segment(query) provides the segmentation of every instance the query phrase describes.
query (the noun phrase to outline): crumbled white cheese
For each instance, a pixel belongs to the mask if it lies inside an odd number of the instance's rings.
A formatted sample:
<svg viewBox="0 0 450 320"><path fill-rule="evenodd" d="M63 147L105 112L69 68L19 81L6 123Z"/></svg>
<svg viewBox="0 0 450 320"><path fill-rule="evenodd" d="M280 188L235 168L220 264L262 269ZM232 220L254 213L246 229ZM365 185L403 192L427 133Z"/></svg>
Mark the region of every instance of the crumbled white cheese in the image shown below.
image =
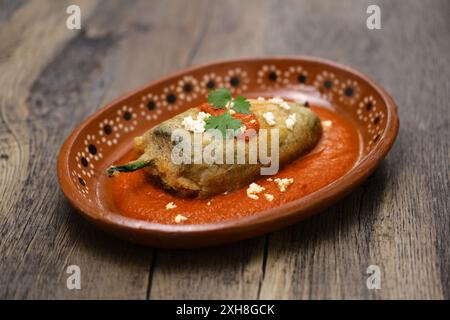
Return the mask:
<svg viewBox="0 0 450 320"><path fill-rule="evenodd" d="M267 201L272 202L274 198L274 196L272 194L266 193L264 195Z"/></svg>
<svg viewBox="0 0 450 320"><path fill-rule="evenodd" d="M247 188L247 193L259 193L266 189L265 188L261 186L256 183L251 183L249 186L248 190Z"/></svg>
<svg viewBox="0 0 450 320"><path fill-rule="evenodd" d="M326 120L322 121L322 126L325 127L331 127L332 125L332 121L330 120Z"/></svg>
<svg viewBox="0 0 450 320"><path fill-rule="evenodd" d="M286 110L290 110L291 109L290 105L286 102L283 102L279 104L280 107Z"/></svg>
<svg viewBox="0 0 450 320"><path fill-rule="evenodd" d="M268 100L271 103L277 104L277 105L286 110L290 110L290 108L291 108L289 104L281 98L279 97L275 97Z"/></svg>
<svg viewBox="0 0 450 320"><path fill-rule="evenodd" d="M236 114L236 111L232 109L229 111L231 115Z"/></svg>
<svg viewBox="0 0 450 320"><path fill-rule="evenodd" d="M262 102L266 101L265 100L265 98L263 97L259 97L258 96L257 101Z"/></svg>
<svg viewBox="0 0 450 320"><path fill-rule="evenodd" d="M285 119L286 126L289 130L293 130L293 128L296 122L296 114L290 114L286 120Z"/></svg>
<svg viewBox="0 0 450 320"><path fill-rule="evenodd" d="M211 114L204 112L202 112L202 111L198 113L197 116L197 120L205 120L211 116Z"/></svg>
<svg viewBox="0 0 450 320"><path fill-rule="evenodd" d="M174 205L174 202L168 202L170 203L166 204L166 210L168 210L173 209L177 207L175 203Z"/></svg>
<svg viewBox="0 0 450 320"><path fill-rule="evenodd" d="M201 112L199 112L196 119L193 119L192 116L184 117L182 124L185 130L187 130L196 133L203 133L205 130L205 121L210 115L209 113Z"/></svg>
<svg viewBox="0 0 450 320"><path fill-rule="evenodd" d="M260 199L259 198L257 194L265 190L265 188L255 183L251 183L247 189L247 196L252 199L256 200Z"/></svg>
<svg viewBox="0 0 450 320"><path fill-rule="evenodd" d="M207 204L209 207L211 205L211 201L208 201Z"/></svg>
<svg viewBox="0 0 450 320"><path fill-rule="evenodd" d="M269 126L274 126L276 123L276 121L275 117L272 112L265 112L263 115L263 117Z"/></svg>
<svg viewBox="0 0 450 320"><path fill-rule="evenodd" d="M201 133L205 131L205 123L203 120L197 121L199 120L195 120L190 116L183 118L182 124L185 130L187 130L196 133L196 132Z"/></svg>
<svg viewBox="0 0 450 320"><path fill-rule="evenodd" d="M292 178L285 178L279 179L281 178L276 178L274 181L276 182L280 191L281 192L282 192L286 191L287 187L289 187L294 181L294 179Z"/></svg>
<svg viewBox="0 0 450 320"><path fill-rule="evenodd" d="M274 97L270 99L269 100L270 103L279 104L285 101L282 98L278 97Z"/></svg>
<svg viewBox="0 0 450 320"><path fill-rule="evenodd" d="M187 220L188 218L180 214L179 214L174 218L176 219L174 219L176 223L180 223Z"/></svg>
<svg viewBox="0 0 450 320"><path fill-rule="evenodd" d="M193 120L192 116L187 116L189 117L184 117L184 118L181 124L183 125L183 126L186 130L190 130L193 129L194 125L194 118Z"/></svg>
<svg viewBox="0 0 450 320"><path fill-rule="evenodd" d="M269 179L265 179L270 182L274 180L271 178L267 178Z"/></svg>
<svg viewBox="0 0 450 320"><path fill-rule="evenodd" d="M256 123L256 121L257 120L253 119L249 122L252 124Z"/></svg>

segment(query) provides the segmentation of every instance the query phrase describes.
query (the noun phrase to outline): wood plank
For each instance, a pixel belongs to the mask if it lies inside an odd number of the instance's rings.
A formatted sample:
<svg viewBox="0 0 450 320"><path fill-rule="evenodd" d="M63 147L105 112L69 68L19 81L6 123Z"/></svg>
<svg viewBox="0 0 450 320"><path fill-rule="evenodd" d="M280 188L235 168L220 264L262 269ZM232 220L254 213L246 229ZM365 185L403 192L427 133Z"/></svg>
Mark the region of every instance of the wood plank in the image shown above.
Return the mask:
<svg viewBox="0 0 450 320"><path fill-rule="evenodd" d="M448 194L449 190L449 115L446 102L449 98L449 40L450 23L446 17L449 7L449 2L437 1L425 8L423 2L413 0L406 3L381 2L383 30L371 31L365 28L365 9L368 3L352 1L341 2L327 1L316 2L302 1L290 1L273 16L271 24L281 26L269 37L270 52L301 53L320 56L351 65L370 74L387 88L399 105L401 128L395 147L373 176L344 201L316 217L270 236L266 270L260 298L311 298L315 299L364 298L372 299L387 298L449 298L449 250L447 245L450 233ZM368 290L366 286L366 269L373 263L381 268L381 290Z"/></svg>
<svg viewBox="0 0 450 320"><path fill-rule="evenodd" d="M158 250L156 255L150 294L150 299L254 299L258 297L262 272L265 238L261 237L242 242L225 247L208 249L179 251L167 250ZM226 1L201 3L197 2L197 11L203 13L198 18L207 22L202 32L203 36L199 44L198 50L191 61L195 64L230 57L259 55L262 49L264 36L264 31L266 27L264 18L268 12L269 7L267 1L234 1Z"/></svg>
<svg viewBox="0 0 450 320"><path fill-rule="evenodd" d="M4 43L7 55L1 70L2 95L1 100L2 120L0 145L2 170L1 211L2 216L0 253L2 257L2 271L0 277L0 298L146 298L152 250L132 245L112 238L98 231L79 217L70 206L59 190L56 174L56 155L63 140L78 123L96 108L140 84L185 65L188 58L187 51L176 50L178 46L185 48L193 47L195 34L180 31L193 30L200 25L193 15L175 22L164 19L170 14L182 17L187 5L183 0L173 3L140 1L128 2L120 1L80 2L84 31L74 34L65 28L67 2L55 7L53 2L44 3L33 2L20 7L0 38L12 41ZM82 277L82 289L70 291L66 287L66 267L72 264L80 265ZM10 37L11 32L19 32L23 38Z"/></svg>
<svg viewBox="0 0 450 320"><path fill-rule="evenodd" d="M23 5L26 1L27 0L3 0L1 1L0 2L0 25L9 21L9 19L14 12Z"/></svg>
<svg viewBox="0 0 450 320"><path fill-rule="evenodd" d="M65 7L75 1L31 1L7 2L0 17L0 298L188 298L242 299L257 298L368 298L450 298L450 222L448 197L450 182L450 140L448 104L450 96L450 42L449 1L435 0L432 5L416 0L407 3L375 1L382 9L383 30L371 31L365 27L365 8L374 1L291 0L211 1L81 1L83 32L68 31L65 27ZM59 191L55 170L56 156L62 141L78 123L96 108L143 83L185 66L223 58L282 54L303 54L320 56L350 65L369 74L387 88L399 105L401 130L395 147L377 171L346 199L318 216L276 233L224 247L184 251L155 250L132 245L101 233L77 215ZM66 267L71 264L80 265L82 274L82 291L69 291L66 287ZM366 269L371 263L381 267L381 290L368 290Z"/></svg>

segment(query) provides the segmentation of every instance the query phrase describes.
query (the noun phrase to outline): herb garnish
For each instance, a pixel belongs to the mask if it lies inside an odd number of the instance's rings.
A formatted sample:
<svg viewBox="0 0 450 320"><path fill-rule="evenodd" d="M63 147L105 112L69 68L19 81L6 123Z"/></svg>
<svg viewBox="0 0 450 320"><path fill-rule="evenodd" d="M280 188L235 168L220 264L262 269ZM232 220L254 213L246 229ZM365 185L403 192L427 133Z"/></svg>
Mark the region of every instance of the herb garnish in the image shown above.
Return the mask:
<svg viewBox="0 0 450 320"><path fill-rule="evenodd" d="M238 96L233 102L233 108L236 112L244 114L251 114L250 109L250 102L245 98L241 96Z"/></svg>
<svg viewBox="0 0 450 320"><path fill-rule="evenodd" d="M221 109L226 108L227 110L223 113L219 115L211 115L205 122L205 129L216 129L220 131L225 138L226 134L226 130L230 129L235 131L241 128L244 124L240 120L232 117L230 110L243 114L251 114L250 107L250 103L244 96L238 96L234 100L229 90L222 88L210 92L208 96L208 101L214 109Z"/></svg>
<svg viewBox="0 0 450 320"><path fill-rule="evenodd" d="M232 99L231 92L226 89L221 88L210 92L208 96L208 102L216 109L220 109L226 106Z"/></svg>
<svg viewBox="0 0 450 320"><path fill-rule="evenodd" d="M216 109L220 109L225 107L229 105L233 110L239 113L246 114L251 114L250 107L250 103L244 96L239 96L234 100L229 90L222 88L210 92L208 96L208 102Z"/></svg>
<svg viewBox="0 0 450 320"><path fill-rule="evenodd" d="M205 121L205 129L216 129L220 131L225 138L226 135L226 131L227 129L236 130L242 127L242 122L238 119L233 118L230 113L228 109L225 113L219 115L211 116Z"/></svg>

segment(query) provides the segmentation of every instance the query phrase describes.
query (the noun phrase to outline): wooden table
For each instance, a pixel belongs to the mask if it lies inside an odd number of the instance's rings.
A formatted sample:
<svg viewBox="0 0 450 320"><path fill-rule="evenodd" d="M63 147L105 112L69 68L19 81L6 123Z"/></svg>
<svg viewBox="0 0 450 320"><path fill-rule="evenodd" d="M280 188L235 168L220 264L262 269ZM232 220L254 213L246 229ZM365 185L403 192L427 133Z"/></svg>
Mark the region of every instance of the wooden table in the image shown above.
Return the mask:
<svg viewBox="0 0 450 320"><path fill-rule="evenodd" d="M149 299L181 298L268 299L313 299L450 298L450 214L449 209L450 151L450 0L421 1L274 1L257 0L247 1L118 1L0 1L0 298L126 298ZM104 104L134 88L177 69L222 58L277 55L317 55L351 66L370 75L390 92L399 106L401 128L394 148L376 172L347 198L321 214L278 232L225 247L185 251L169 251L136 246L116 239L97 230L78 215L62 195L56 178L56 156L63 141L82 119ZM382 30L367 30L366 7L373 2L381 7ZM82 30L68 30L66 8L72 2L81 5ZM81 290L67 290L68 265L78 265L81 269ZM378 265L381 273L381 290L369 290L366 285L369 265Z"/></svg>

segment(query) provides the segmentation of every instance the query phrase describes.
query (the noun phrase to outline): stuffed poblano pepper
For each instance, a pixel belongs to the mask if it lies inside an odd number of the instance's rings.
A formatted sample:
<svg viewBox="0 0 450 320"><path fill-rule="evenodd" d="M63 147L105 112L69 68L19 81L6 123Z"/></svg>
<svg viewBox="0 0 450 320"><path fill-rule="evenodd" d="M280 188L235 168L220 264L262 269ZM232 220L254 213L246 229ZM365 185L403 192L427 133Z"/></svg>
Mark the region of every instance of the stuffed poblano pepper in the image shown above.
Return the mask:
<svg viewBox="0 0 450 320"><path fill-rule="evenodd" d="M240 96L233 98L227 89L219 89L210 93L207 103L187 110L155 126L142 135L134 139L134 148L140 158L129 163L110 167L107 172L110 177L120 172L128 172L142 169L155 178L166 188L180 196L204 198L242 187L256 180L262 174L272 174L271 168L285 165L312 149L319 141L322 131L321 123L317 115L303 104L286 101L280 98L264 99L246 99ZM188 161L174 161L174 153L186 152L186 148L190 153L181 158ZM216 162L206 161L201 155L211 154ZM180 129L188 133L179 134Z"/></svg>

